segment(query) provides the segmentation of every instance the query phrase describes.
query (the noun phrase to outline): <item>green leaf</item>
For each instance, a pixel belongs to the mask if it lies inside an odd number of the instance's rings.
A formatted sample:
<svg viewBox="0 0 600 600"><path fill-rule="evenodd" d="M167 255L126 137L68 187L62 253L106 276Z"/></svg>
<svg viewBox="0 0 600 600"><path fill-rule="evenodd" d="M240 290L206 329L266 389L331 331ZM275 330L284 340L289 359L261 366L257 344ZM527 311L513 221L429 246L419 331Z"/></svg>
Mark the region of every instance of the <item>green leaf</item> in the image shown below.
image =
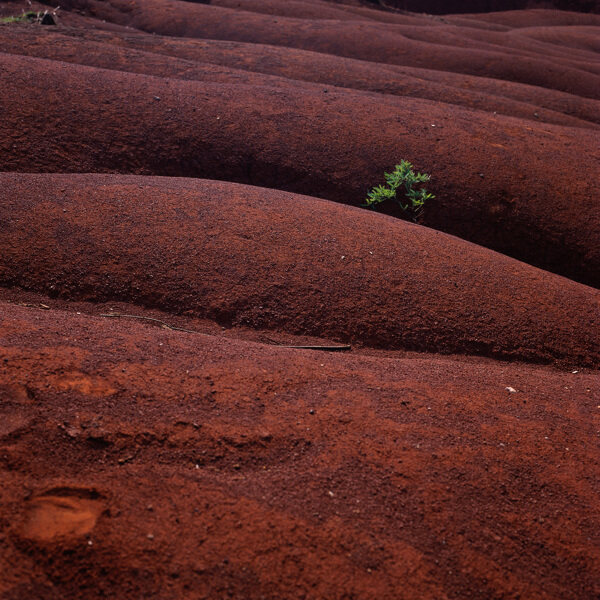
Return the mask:
<svg viewBox="0 0 600 600"><path fill-rule="evenodd" d="M415 184L421 184L430 180L430 175L423 173L413 172L413 166L409 161L401 160L399 164L396 164L393 172L384 174L386 185L379 185L375 187L368 193L364 206L372 208L388 200L395 200L404 212L412 212L413 220L421 214L426 201L436 197L429 193L423 188L414 188ZM404 194L410 203L405 205L397 196L397 190L400 186L404 186Z"/></svg>

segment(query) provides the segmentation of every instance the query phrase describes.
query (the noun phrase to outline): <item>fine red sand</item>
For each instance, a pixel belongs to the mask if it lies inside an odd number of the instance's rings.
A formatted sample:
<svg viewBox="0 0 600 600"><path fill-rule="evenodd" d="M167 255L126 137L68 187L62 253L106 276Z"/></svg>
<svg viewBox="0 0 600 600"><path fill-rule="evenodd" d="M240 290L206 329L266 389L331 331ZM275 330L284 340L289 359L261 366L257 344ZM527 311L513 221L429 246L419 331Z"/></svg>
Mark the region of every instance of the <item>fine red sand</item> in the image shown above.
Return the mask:
<svg viewBox="0 0 600 600"><path fill-rule="evenodd" d="M189 599L284 600L597 600L600 596L600 134L600 15L544 10L431 16L324 0L64 0L56 26L0 23L0 600ZM402 157L433 176L427 187L434 194L417 226L389 206L380 214L360 208L366 194ZM0 18L21 13L30 5L0 1Z"/></svg>
<svg viewBox="0 0 600 600"><path fill-rule="evenodd" d="M579 54L575 65L573 51L553 52L551 56L538 43L536 52L531 50L526 37L516 42L516 48L498 46L498 37L492 32L470 27L465 33L452 28L448 44L442 20L431 26L431 18L422 17L418 26L409 20L408 24L336 21L325 18L312 20L287 17L285 7L276 16L238 10L212 5L174 0L146 0L142 3L123 0L66 0L64 7L82 9L96 16L146 31L175 36L231 40L291 47L382 63L420 67L484 76L538 85L596 99L600 98L600 68L594 55L582 59ZM598 26L600 15L586 15L584 22ZM534 10L529 22L534 25L540 22ZM500 40L507 45L505 34Z"/></svg>
<svg viewBox="0 0 600 600"><path fill-rule="evenodd" d="M567 374L535 367L436 358L382 359L355 354L341 357L150 328L141 324L3 304L0 370L2 377L2 508L6 512L2 579L4 598L192 597L197 598L388 598L425 599L475 597L592 598L598 591L599 571L598 452L595 443L598 425L598 374Z"/></svg>
<svg viewBox="0 0 600 600"><path fill-rule="evenodd" d="M0 91L3 119L0 125L0 152L5 170L32 171L110 171L221 179L280 189L361 205L368 190L395 163L393 157L410 156L418 168L435 175L431 187L438 198L429 205L423 224L440 229L590 285L600 285L600 207L592 201L600 191L597 169L600 153L597 130L552 126L418 99L375 96L342 89L265 87L262 74L258 85L188 81L162 78L0 53L0 64L6 83Z"/></svg>
<svg viewBox="0 0 600 600"><path fill-rule="evenodd" d="M534 122L544 122L578 127L595 128L600 124L600 101L517 83L432 70L379 64L302 50L219 40L184 40L162 36L85 30L74 35L72 31L50 32L46 30L13 27L0 29L0 36L4 53L21 54L117 70L179 79L262 85L273 87L299 86L307 81L320 85L308 88L323 93L323 84L395 96L423 98L493 113L519 117ZM261 73L279 77L260 77Z"/></svg>
<svg viewBox="0 0 600 600"><path fill-rule="evenodd" d="M233 324L329 338L381 348L477 354L600 366L600 292L439 232L374 213L273 190L196 179L65 175L0 175L3 262L0 266L0 283L74 299L102 301L119 300L176 313L211 318L228 326Z"/></svg>

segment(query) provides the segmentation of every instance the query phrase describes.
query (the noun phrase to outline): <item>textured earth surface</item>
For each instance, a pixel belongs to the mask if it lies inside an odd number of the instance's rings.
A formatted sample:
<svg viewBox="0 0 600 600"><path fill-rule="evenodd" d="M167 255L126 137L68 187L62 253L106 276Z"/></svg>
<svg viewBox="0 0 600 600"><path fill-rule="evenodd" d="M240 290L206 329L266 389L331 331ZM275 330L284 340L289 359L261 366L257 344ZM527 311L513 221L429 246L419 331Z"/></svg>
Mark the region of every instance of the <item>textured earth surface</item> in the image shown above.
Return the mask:
<svg viewBox="0 0 600 600"><path fill-rule="evenodd" d="M352 2L257 0L65 0L55 26L0 22L0 600L74 599L539 600L598 600L600 592L600 15L541 9L474 14L424 15ZM361 207L368 190L403 157L433 176L427 188L435 194L416 225L390 206L380 214ZM28 4L0 1L0 20L29 9Z"/></svg>

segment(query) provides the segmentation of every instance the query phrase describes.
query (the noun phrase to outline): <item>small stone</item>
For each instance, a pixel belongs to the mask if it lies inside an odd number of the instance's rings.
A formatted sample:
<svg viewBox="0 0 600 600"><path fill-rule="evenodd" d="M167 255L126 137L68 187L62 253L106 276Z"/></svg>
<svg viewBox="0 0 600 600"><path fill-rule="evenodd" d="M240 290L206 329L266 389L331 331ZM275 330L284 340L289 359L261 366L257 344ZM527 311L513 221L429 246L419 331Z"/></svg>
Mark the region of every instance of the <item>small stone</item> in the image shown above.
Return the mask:
<svg viewBox="0 0 600 600"><path fill-rule="evenodd" d="M512 387L508 386L504 389L510 393L515 393L518 391Z"/></svg>
<svg viewBox="0 0 600 600"><path fill-rule="evenodd" d="M150 540L153 540L154 539L154 535L152 533L148 533L150 534L147 534L147 538Z"/></svg>
<svg viewBox="0 0 600 600"><path fill-rule="evenodd" d="M309 414L314 415L315 413L314 409L310 409L309 412Z"/></svg>
<svg viewBox="0 0 600 600"><path fill-rule="evenodd" d="M45 12L41 17L38 22L42 25L57 25L57 20L55 15L47 12Z"/></svg>

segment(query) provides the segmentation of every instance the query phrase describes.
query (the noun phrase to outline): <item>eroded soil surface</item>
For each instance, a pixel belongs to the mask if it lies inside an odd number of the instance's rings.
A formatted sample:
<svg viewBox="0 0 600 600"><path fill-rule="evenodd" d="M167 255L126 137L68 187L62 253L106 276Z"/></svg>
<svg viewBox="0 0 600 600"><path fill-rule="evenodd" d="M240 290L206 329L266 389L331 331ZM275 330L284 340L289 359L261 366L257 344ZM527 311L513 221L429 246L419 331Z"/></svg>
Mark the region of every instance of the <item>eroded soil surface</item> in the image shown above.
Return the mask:
<svg viewBox="0 0 600 600"><path fill-rule="evenodd" d="M13 22L0 27L0 599L204 599L597 600L600 594L600 15L551 10L529 10L432 16L324 0L213 0L209 3L168 0L64 0L55 26ZM427 187L435 194L416 225L391 206L378 213L361 207L367 192L403 157L433 176ZM0 1L0 19L29 10L28 5Z"/></svg>

